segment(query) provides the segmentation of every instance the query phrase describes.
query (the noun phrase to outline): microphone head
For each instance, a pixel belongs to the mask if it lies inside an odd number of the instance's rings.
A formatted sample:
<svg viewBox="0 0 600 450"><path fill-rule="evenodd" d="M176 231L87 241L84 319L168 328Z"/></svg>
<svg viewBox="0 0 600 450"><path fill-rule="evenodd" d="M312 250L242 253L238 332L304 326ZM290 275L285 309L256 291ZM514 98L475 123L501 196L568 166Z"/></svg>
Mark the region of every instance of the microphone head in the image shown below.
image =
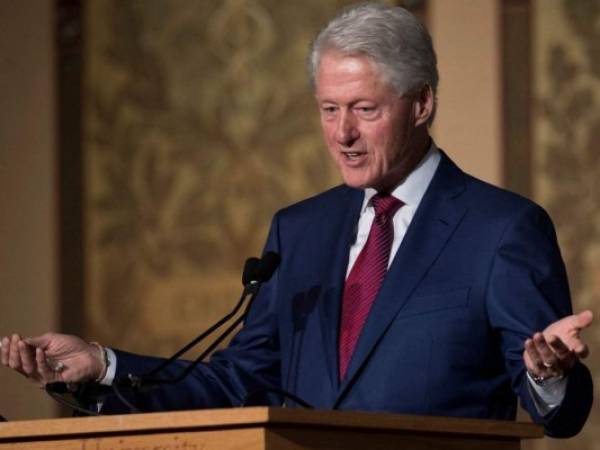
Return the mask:
<svg viewBox="0 0 600 450"><path fill-rule="evenodd" d="M268 281L271 277L279 265L281 260L280 255L274 252L270 251L263 255L258 264L256 269L255 276L256 281L262 283Z"/></svg>
<svg viewBox="0 0 600 450"><path fill-rule="evenodd" d="M260 262L259 258L251 257L246 260L243 271L242 278L242 282L243 286L247 286L249 284L253 281L256 281L256 273Z"/></svg>

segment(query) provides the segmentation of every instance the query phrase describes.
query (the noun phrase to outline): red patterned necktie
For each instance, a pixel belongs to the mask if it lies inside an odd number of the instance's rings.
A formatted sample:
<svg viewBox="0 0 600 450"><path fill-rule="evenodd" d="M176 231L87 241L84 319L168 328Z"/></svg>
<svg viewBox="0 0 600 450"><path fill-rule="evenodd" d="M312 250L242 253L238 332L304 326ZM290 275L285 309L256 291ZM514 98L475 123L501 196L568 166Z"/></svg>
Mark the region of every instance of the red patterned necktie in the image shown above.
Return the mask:
<svg viewBox="0 0 600 450"><path fill-rule="evenodd" d="M356 261L345 283L342 306L339 341L339 371L340 381L344 378L358 338L387 271L389 257L394 234L392 217L403 204L400 200L386 193L378 193L371 199L371 203L375 210L375 217L372 224L367 241Z"/></svg>

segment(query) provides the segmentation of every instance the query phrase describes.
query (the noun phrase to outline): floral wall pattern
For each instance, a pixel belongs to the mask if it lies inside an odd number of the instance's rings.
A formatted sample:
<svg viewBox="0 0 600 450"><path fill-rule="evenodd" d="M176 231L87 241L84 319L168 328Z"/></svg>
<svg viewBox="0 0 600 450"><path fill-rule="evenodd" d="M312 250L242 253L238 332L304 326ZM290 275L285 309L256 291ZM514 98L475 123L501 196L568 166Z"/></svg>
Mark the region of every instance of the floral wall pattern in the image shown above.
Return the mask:
<svg viewBox="0 0 600 450"><path fill-rule="evenodd" d="M596 323L584 334L591 346L591 355L586 362L592 371L596 388L600 385L600 266L600 162L598 158L600 146L600 26L600 2L596 0L537 0L535 9L534 40L534 155L533 185L536 199L544 205L554 219L569 276L575 310L592 309L596 316ZM582 434L575 439L564 442L546 439L528 448L544 449L573 448L600 449L600 397L596 393L595 406L591 417Z"/></svg>
<svg viewBox="0 0 600 450"><path fill-rule="evenodd" d="M338 181L320 141L312 98L303 69L307 45L314 32L342 2L314 3L303 8L274 1L90 1L87 14L85 125L87 249L86 312L88 334L107 343L142 352L167 353L229 310L241 291L240 271L247 256L260 254L272 214L280 207L334 184Z"/></svg>
<svg viewBox="0 0 600 450"><path fill-rule="evenodd" d="M116 347L155 354L168 354L230 309L241 291L241 268L246 257L261 253L271 217L275 210L340 182L321 141L316 108L303 67L309 43L317 30L349 0L292 2L268 0L174 0L167 2L156 0L95 0L86 3L84 92L85 248L85 328L87 336Z"/></svg>

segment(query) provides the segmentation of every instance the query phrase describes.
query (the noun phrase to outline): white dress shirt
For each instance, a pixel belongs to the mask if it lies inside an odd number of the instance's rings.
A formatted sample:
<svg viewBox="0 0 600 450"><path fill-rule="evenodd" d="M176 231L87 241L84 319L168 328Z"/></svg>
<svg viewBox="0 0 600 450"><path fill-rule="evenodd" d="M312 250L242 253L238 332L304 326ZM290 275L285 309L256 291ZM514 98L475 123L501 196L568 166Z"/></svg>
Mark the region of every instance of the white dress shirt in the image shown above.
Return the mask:
<svg viewBox="0 0 600 450"><path fill-rule="evenodd" d="M403 202L403 206L399 209L393 217L394 235L388 264L389 268L422 199L433 177L441 159L440 152L433 143L428 152L419 164L390 194ZM371 198L378 192L372 188L366 188L365 195L358 224L356 240L350 249L349 259L346 276L348 276L360 252L366 243L375 214L374 208L370 203Z"/></svg>

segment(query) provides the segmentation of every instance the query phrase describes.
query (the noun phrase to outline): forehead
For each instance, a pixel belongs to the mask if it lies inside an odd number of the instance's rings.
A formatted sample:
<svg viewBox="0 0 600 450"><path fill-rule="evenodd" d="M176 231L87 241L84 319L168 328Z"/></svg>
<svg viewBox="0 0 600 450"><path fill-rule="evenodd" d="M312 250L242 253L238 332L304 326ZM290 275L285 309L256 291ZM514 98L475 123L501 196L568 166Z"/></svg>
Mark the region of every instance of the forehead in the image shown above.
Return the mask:
<svg viewBox="0 0 600 450"><path fill-rule="evenodd" d="M334 51L327 51L321 56L316 73L316 94L319 98L330 95L337 95L366 92L367 93L374 93L384 91L393 91L392 87L384 76L380 67L375 63L368 56L360 54L345 54Z"/></svg>

